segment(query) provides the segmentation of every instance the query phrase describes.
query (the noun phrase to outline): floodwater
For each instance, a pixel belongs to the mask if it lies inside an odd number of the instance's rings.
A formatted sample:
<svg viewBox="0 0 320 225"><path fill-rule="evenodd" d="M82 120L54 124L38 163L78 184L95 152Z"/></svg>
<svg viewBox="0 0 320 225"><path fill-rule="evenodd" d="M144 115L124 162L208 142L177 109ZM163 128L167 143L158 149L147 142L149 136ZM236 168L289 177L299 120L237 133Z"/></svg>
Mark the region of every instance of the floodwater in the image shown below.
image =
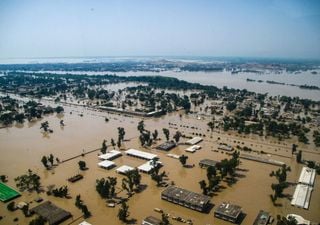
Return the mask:
<svg viewBox="0 0 320 225"><path fill-rule="evenodd" d="M315 90L303 89L289 84L300 85L311 85L320 87L320 70L316 70L318 74L312 74L311 71L305 71L297 74L284 72L279 74L271 72L262 74L254 73L247 73L245 72L236 74L232 74L228 71L218 72L180 72L172 71L150 72L117 72L119 73L109 72L111 74L115 74L121 76L141 76L145 75L150 76L166 76L173 77L190 82L199 83L205 85L213 85L221 88L225 86L237 89L247 89L247 90L259 93L267 93L272 96L283 95L310 99L318 101L320 100L320 90ZM108 72L96 72L74 71L41 71L41 73L50 72L60 74L85 74L94 75L107 74ZM270 84L265 82L268 80L288 84L288 85ZM256 82L246 82L247 78L256 80ZM263 80L264 82L259 83L258 80Z"/></svg>
<svg viewBox="0 0 320 225"><path fill-rule="evenodd" d="M131 139L124 143L123 149L132 148L141 149L138 139L137 124L141 119L131 117L88 110L81 107L66 107L64 116L49 115L39 121L9 128L0 129L0 169L1 173L9 176L9 185L15 187L14 178L23 173L30 168L41 176L44 188L53 183L58 187L68 185L72 199L62 199L48 196L44 193L39 194L44 198L69 211L73 214L73 219L78 218L82 213L74 205L76 195L79 193L93 216L86 221L96 225L105 224L116 225L121 224L117 217L118 208L108 208L104 200L100 198L95 189L95 180L102 177L115 176L119 179L117 187L121 188L121 180L123 176L116 173L115 169L105 170L98 167L98 152L94 152L87 155L61 164L51 171L45 170L40 161L42 156L52 154L62 160L100 147L103 139L107 140L109 145L111 138L117 139L117 127L124 127L126 132L125 139ZM292 141L280 142L271 138L266 139L254 136L241 136L232 132L224 133L217 130L212 133L207 131L207 120L198 120L192 116L179 117L179 113L175 113L159 118L145 119L146 129L151 130L158 129L160 138L164 139L162 128L169 128L171 137L177 129L189 136L193 131L207 135L204 142L200 143L202 149L193 154L188 154L184 150L187 146L181 145L169 152L180 155L185 154L189 155L188 164L195 164L194 168L183 168L178 160L167 157L166 153L152 149L142 149L157 154L164 165L162 169L168 173L169 182L173 181L178 186L197 192L201 192L198 182L206 177L206 170L200 168L197 163L202 159L207 158L218 160L228 157L225 153L211 151L217 149L219 136L221 141L229 144L247 146L257 150L262 150L269 153L271 158L285 162L292 170L288 176L288 181L297 182L302 166L297 164L291 156L291 147ZM213 196L211 202L216 206L224 201L241 205L246 216L243 221L242 225L251 225L260 209L268 211L275 217L279 214L283 215L294 213L301 215L307 219L318 223L320 219L320 178L317 176L309 210L299 209L291 206L289 200L285 198L277 201L283 206L279 207L273 207L269 196L272 192L270 185L276 180L268 175L279 167L241 159L238 181L230 187L222 181L223 188ZM207 215L161 200L160 194L163 189L156 186L149 175L142 174L142 183L148 187L139 194L135 194L129 201L130 218L136 219L139 225L145 216L153 215L161 219L161 215L153 211L155 207L163 209L167 213L187 219L192 219L196 225L214 224L221 225L231 224L213 217L214 207ZM6 208L6 204L0 202L0 216L4 216L0 224L28 224L30 218L24 218L21 211L9 212ZM299 149L303 149L303 158L320 161L319 149L306 145L299 144ZM84 179L72 184L65 180L79 172L78 165L79 160L85 160L90 170L82 172ZM138 166L146 161L123 155L123 156L113 161L119 166L123 165ZM40 130L40 123L47 120L54 133L45 136ZM23 192L23 196L14 201L19 202L23 200L30 202L38 195ZM294 187L286 189L285 194L293 195ZM197 130L181 127L180 125L196 126ZM59 124L60 118L65 121L66 126L61 128ZM84 219L79 219L72 224L79 224ZM15 217L19 217L19 222L12 222ZM173 225L182 223L170 220ZM178 124L175 126L169 126L168 122ZM104 121L105 116L109 118L109 122ZM70 224L70 219L62 224ZM30 208L37 204L31 203Z"/></svg>

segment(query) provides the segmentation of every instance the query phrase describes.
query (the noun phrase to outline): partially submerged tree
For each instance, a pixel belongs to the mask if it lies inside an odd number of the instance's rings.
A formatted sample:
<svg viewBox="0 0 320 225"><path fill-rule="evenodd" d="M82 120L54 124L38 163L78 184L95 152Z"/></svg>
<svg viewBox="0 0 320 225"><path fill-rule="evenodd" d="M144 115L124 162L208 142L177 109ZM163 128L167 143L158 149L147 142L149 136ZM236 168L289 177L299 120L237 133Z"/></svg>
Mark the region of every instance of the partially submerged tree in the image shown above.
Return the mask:
<svg viewBox="0 0 320 225"><path fill-rule="evenodd" d="M16 183L16 186L20 189L18 190L23 191L27 190L31 192L35 190L35 191L39 192L40 190L41 183L40 182L40 176L39 176L31 170L29 169L26 174L19 176L14 179Z"/></svg>
<svg viewBox="0 0 320 225"><path fill-rule="evenodd" d="M169 141L169 137L170 133L169 129L165 128L163 128L163 132L165 136L167 141Z"/></svg>
<svg viewBox="0 0 320 225"><path fill-rule="evenodd" d="M180 163L184 166L185 166L188 158L188 156L183 155L182 154L179 158Z"/></svg>
<svg viewBox="0 0 320 225"><path fill-rule="evenodd" d="M124 200L121 204L121 207L118 212L118 215L117 215L120 221L125 222L127 222L127 218L128 218L130 214L129 211L129 207Z"/></svg>

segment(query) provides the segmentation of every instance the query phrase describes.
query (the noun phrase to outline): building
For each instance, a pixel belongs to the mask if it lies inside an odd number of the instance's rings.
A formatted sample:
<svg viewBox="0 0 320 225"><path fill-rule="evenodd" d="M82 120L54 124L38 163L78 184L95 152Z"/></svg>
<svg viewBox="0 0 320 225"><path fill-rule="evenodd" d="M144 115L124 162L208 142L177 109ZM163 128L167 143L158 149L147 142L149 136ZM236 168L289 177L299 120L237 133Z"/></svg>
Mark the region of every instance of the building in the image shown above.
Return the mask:
<svg viewBox="0 0 320 225"><path fill-rule="evenodd" d="M219 162L209 159L203 159L199 162L199 166L202 168L204 167L205 168L210 166L214 166L212 167L217 166L215 165Z"/></svg>
<svg viewBox="0 0 320 225"><path fill-rule="evenodd" d="M263 163L269 164L277 166L282 166L286 163L276 160L267 158L263 158L259 156L255 155L247 154L244 153L239 156L239 157L243 159L250 160Z"/></svg>
<svg viewBox="0 0 320 225"><path fill-rule="evenodd" d="M184 150L187 152L189 152L193 153L198 150L201 149L201 146L197 145L193 145Z"/></svg>
<svg viewBox="0 0 320 225"><path fill-rule="evenodd" d="M229 151L233 151L233 147L229 145L221 144L219 144L218 149L220 150Z"/></svg>
<svg viewBox="0 0 320 225"><path fill-rule="evenodd" d="M288 218L286 219L293 218L297 221L297 225L310 225L311 223L311 222L305 219L301 216L296 214L289 214L285 217Z"/></svg>
<svg viewBox="0 0 320 225"><path fill-rule="evenodd" d="M82 222L78 224L81 225L93 225L85 221Z"/></svg>
<svg viewBox="0 0 320 225"><path fill-rule="evenodd" d="M299 183L311 186L315 185L314 184L316 174L316 170L311 168L305 167L303 167L301 171L300 176L298 181Z"/></svg>
<svg viewBox="0 0 320 225"><path fill-rule="evenodd" d="M194 145L202 141L203 139L199 137L193 137L193 138L187 141L186 144L193 145Z"/></svg>
<svg viewBox="0 0 320 225"><path fill-rule="evenodd" d="M177 144L173 141L169 141L165 142L157 146L156 149L161 150L168 151L175 147L176 145Z"/></svg>
<svg viewBox="0 0 320 225"><path fill-rule="evenodd" d="M291 201L291 205L293 205L301 208L308 209L310 203L311 195L313 189L311 186L302 184L298 184L296 187L296 188Z"/></svg>
<svg viewBox="0 0 320 225"><path fill-rule="evenodd" d="M132 149L128 149L130 150L125 151L126 155L130 156L135 157L146 160L151 160L157 158L158 158L158 156L154 154L145 152L143 151Z"/></svg>
<svg viewBox="0 0 320 225"><path fill-rule="evenodd" d="M134 168L126 165L124 165L116 169L116 172L120 174L124 174L124 175L128 172L134 170Z"/></svg>
<svg viewBox="0 0 320 225"><path fill-rule="evenodd" d="M142 225L159 225L161 224L161 220L158 219L158 218L151 216L146 217L142 222Z"/></svg>
<svg viewBox="0 0 320 225"><path fill-rule="evenodd" d="M108 160L106 160L99 162L98 165L99 166L105 169L110 169L116 166L117 165L113 162Z"/></svg>
<svg viewBox="0 0 320 225"><path fill-rule="evenodd" d="M49 201L47 201L43 203L31 209L30 208L30 212L35 213L48 221L49 225L55 225L59 224L68 219L72 216L70 212L64 210L58 207Z"/></svg>
<svg viewBox="0 0 320 225"><path fill-rule="evenodd" d="M201 212L203 212L207 210L210 204L210 198L207 196L190 191L174 186L170 186L163 191L162 190L161 197L162 199L191 209Z"/></svg>
<svg viewBox="0 0 320 225"><path fill-rule="evenodd" d="M260 210L253 224L254 225L265 225L269 224L270 220L270 214L268 212L261 210Z"/></svg>
<svg viewBox="0 0 320 225"><path fill-rule="evenodd" d="M240 206L231 204L224 202L218 206L214 213L214 216L221 219L234 223L236 223L238 220L242 212L242 208Z"/></svg>
<svg viewBox="0 0 320 225"><path fill-rule="evenodd" d="M147 162L139 166L138 165L138 170L145 173L150 173L154 167L153 162L152 160L151 160ZM162 163L160 161L156 161L156 166L162 166Z"/></svg>
<svg viewBox="0 0 320 225"><path fill-rule="evenodd" d="M112 150L104 154L100 155L99 154L99 159L104 160L112 160L123 155L122 154L120 151L114 150Z"/></svg>

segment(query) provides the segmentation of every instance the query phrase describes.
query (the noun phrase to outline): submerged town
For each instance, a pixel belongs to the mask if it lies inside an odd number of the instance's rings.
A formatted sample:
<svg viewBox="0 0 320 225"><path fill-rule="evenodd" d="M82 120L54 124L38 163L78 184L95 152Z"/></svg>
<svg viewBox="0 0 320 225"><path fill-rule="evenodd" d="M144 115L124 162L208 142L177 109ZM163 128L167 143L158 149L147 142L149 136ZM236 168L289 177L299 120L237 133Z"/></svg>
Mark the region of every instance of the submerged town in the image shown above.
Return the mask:
<svg viewBox="0 0 320 225"><path fill-rule="evenodd" d="M157 76L119 76L114 73L121 71L152 71L156 68L174 69L171 63L157 64L125 63L109 64L39 64L1 65L2 73L0 77L0 143L1 147L0 224L80 224L134 224L153 225L184 224L250 224L257 225L318 224L320 220L320 188L319 184L320 164L320 102L297 97L279 96L252 92L245 89L223 88L184 81L173 77ZM313 65L261 63L236 65L231 63L224 65L222 69L234 74L246 72L257 73L257 67L260 71L278 73L285 70L295 74L305 70L317 76L320 67ZM218 70L214 64L181 63L178 67L190 70ZM317 84L305 88L318 91ZM100 75L88 73L100 71ZM83 74L73 73L81 70ZM49 71L66 71L61 73Z"/></svg>

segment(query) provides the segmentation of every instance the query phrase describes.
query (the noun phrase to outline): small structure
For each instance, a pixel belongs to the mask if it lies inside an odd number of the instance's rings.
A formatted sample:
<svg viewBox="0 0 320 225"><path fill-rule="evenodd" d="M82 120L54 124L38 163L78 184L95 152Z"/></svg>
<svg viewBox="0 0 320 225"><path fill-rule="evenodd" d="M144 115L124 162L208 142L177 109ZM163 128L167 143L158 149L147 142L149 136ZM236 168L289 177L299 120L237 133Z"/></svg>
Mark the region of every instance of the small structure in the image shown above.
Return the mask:
<svg viewBox="0 0 320 225"><path fill-rule="evenodd" d="M150 216L146 217L142 222L142 225L159 225L161 224L161 220L157 218L152 216Z"/></svg>
<svg viewBox="0 0 320 225"><path fill-rule="evenodd" d="M70 212L66 211L65 210L58 207L49 201L47 201L29 210L33 213L35 213L44 218L48 221L49 225L56 225L66 220L72 216Z"/></svg>
<svg viewBox="0 0 320 225"><path fill-rule="evenodd" d="M298 181L299 183L311 186L315 185L314 184L316 174L316 170L311 168L305 167L303 167L301 171L300 176Z"/></svg>
<svg viewBox="0 0 320 225"><path fill-rule="evenodd" d="M99 159L104 160L112 160L123 155L122 154L120 151L114 150L112 150L104 154L100 155L99 154Z"/></svg>
<svg viewBox="0 0 320 225"><path fill-rule="evenodd" d="M203 139L199 137L193 137L193 138L187 141L186 144L193 145L194 145L202 141Z"/></svg>
<svg viewBox="0 0 320 225"><path fill-rule="evenodd" d="M265 225L269 224L270 216L271 215L267 212L262 210L260 210L253 224L254 225Z"/></svg>
<svg viewBox="0 0 320 225"><path fill-rule="evenodd" d="M110 169L115 166L117 165L113 162L108 160L105 160L100 162L99 161L98 166L99 166L106 169Z"/></svg>
<svg viewBox="0 0 320 225"><path fill-rule="evenodd" d="M91 225L91 224L85 221L84 221L80 223L78 224L80 225Z"/></svg>
<svg viewBox="0 0 320 225"><path fill-rule="evenodd" d="M236 223L239 217L242 212L242 208L240 206L231 204L224 202L218 206L214 213L214 216L221 219L234 223Z"/></svg>
<svg viewBox="0 0 320 225"><path fill-rule="evenodd" d="M153 161L151 160L143 164L138 167L138 170L145 173L150 173L153 168L154 168ZM156 166L162 166L162 163L160 161L156 161Z"/></svg>
<svg viewBox="0 0 320 225"><path fill-rule="evenodd" d="M218 149L220 150L229 151L233 151L233 147L229 145L223 144L219 144Z"/></svg>
<svg viewBox="0 0 320 225"><path fill-rule="evenodd" d="M296 187L296 188L291 201L291 205L293 205L301 208L308 209L311 197L311 195L313 188L307 185L302 184L298 184Z"/></svg>
<svg viewBox="0 0 320 225"><path fill-rule="evenodd" d="M76 175L69 178L68 177L68 181L73 183L79 180L83 179L83 175L79 174Z"/></svg>
<svg viewBox="0 0 320 225"><path fill-rule="evenodd" d="M168 151L175 147L176 145L177 144L173 141L169 141L165 142L157 146L156 149L161 150Z"/></svg>
<svg viewBox="0 0 320 225"><path fill-rule="evenodd" d="M168 157L176 159L179 159L181 157L179 155L168 153L170 154L167 154Z"/></svg>
<svg viewBox="0 0 320 225"><path fill-rule="evenodd" d="M305 219L301 216L296 214L289 214L285 217L288 219L291 217L295 219L297 221L297 225L310 225L311 223L311 222Z"/></svg>
<svg viewBox="0 0 320 225"><path fill-rule="evenodd" d="M259 156L257 156L246 154L241 154L239 157L243 159L250 160L263 163L269 164L277 166L281 166L285 164L285 163L280 161L271 159L263 158Z"/></svg>
<svg viewBox="0 0 320 225"><path fill-rule="evenodd" d="M201 149L201 146L197 145L193 145L184 150L187 152L189 152L193 153L198 150Z"/></svg>
<svg viewBox="0 0 320 225"><path fill-rule="evenodd" d="M190 191L174 186L170 186L164 190L161 194L161 198L167 201L195 210L201 212L203 212L209 207L210 203L210 198L207 196Z"/></svg>
<svg viewBox="0 0 320 225"><path fill-rule="evenodd" d="M199 162L199 166L202 168L207 168L205 167L214 166L212 167L217 166L215 165L219 162L209 159L203 159Z"/></svg>
<svg viewBox="0 0 320 225"><path fill-rule="evenodd" d="M158 156L154 154L134 149L130 149L124 152L126 153L126 154L130 156L135 157L146 160L151 160L157 158L158 158Z"/></svg>
<svg viewBox="0 0 320 225"><path fill-rule="evenodd" d="M122 165L122 166L116 169L116 172L120 174L124 174L124 175L128 172L134 170L134 168L126 165Z"/></svg>
<svg viewBox="0 0 320 225"><path fill-rule="evenodd" d="M0 201L5 202L9 201L20 196L20 193L7 185L1 182L0 183Z"/></svg>

